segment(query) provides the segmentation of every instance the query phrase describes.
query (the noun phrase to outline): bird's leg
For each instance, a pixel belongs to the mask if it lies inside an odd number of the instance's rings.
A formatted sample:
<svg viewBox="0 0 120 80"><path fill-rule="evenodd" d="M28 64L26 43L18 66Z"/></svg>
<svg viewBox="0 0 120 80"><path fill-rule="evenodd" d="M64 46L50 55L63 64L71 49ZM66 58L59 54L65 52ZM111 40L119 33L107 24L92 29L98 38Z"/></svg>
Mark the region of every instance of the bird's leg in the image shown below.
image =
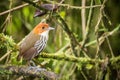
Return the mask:
<svg viewBox="0 0 120 80"><path fill-rule="evenodd" d="M35 61L29 60L31 61L27 61L27 64L29 68L28 70L34 67L36 67L35 63L33 62Z"/></svg>
<svg viewBox="0 0 120 80"><path fill-rule="evenodd" d="M33 62L37 63L39 67L40 65L41 68L45 68L44 65L44 64L39 63L39 62L34 59L33 58ZM34 57L38 59L38 56Z"/></svg>
<svg viewBox="0 0 120 80"><path fill-rule="evenodd" d="M29 61L28 64L29 65L27 69L26 68L26 73L30 72L35 73L45 70L47 69L41 68L38 66L37 67L33 61ZM34 66L31 66L31 62L32 64Z"/></svg>
<svg viewBox="0 0 120 80"><path fill-rule="evenodd" d="M42 71L46 71L46 69L42 68L41 68L37 66L36 67L30 66L30 67L26 69L26 73L30 73L37 74L37 73Z"/></svg>
<svg viewBox="0 0 120 80"><path fill-rule="evenodd" d="M32 60L28 61L27 62L28 69L27 67L26 72L28 72L32 70L36 65L35 64Z"/></svg>
<svg viewBox="0 0 120 80"><path fill-rule="evenodd" d="M31 61L27 61L27 66L35 66L37 65L33 62L35 61L29 60Z"/></svg>
<svg viewBox="0 0 120 80"><path fill-rule="evenodd" d="M31 64L35 67L36 67L36 63L35 65L34 61L31 60L30 63Z"/></svg>

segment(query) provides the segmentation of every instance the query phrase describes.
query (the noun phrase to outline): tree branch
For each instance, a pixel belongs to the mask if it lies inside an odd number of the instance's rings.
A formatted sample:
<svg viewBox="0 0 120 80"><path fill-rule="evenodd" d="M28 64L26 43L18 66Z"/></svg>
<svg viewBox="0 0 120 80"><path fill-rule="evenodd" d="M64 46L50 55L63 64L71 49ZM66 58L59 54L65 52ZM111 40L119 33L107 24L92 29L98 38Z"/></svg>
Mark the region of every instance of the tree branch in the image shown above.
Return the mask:
<svg viewBox="0 0 120 80"><path fill-rule="evenodd" d="M24 7L30 5L27 3L22 5L21 5L13 8L0 13L0 16L7 14L7 13L15 11ZM34 0L36 1L32 1L35 3L39 1L40 0Z"/></svg>
<svg viewBox="0 0 120 80"><path fill-rule="evenodd" d="M37 8L41 10L47 11L47 9L42 7L41 7L33 2L29 0L21 0L32 5Z"/></svg>
<svg viewBox="0 0 120 80"><path fill-rule="evenodd" d="M28 76L29 76L41 78L46 78L52 80L56 80L58 77L56 74L50 71L47 71L47 70L43 68L35 67L29 66L31 67L26 66L28 67L24 66L18 66L20 67L16 66L0 66L0 74L12 75L10 74L14 75L18 74L16 75L20 75L23 76L21 75Z"/></svg>
<svg viewBox="0 0 120 80"><path fill-rule="evenodd" d="M41 58L41 57L44 58L54 59L59 60L63 60L73 62L85 64L90 63L94 64L97 63L101 63L105 60L95 59L83 57L77 57L70 55L66 55L61 53L53 54L42 53L38 56Z"/></svg>

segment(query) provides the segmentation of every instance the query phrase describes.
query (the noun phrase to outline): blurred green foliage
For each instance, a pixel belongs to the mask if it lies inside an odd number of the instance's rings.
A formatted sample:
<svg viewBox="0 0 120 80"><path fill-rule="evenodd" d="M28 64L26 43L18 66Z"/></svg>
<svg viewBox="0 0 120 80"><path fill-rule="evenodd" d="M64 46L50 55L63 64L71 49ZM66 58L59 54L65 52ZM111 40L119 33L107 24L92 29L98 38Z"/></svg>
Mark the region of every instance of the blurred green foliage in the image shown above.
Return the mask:
<svg viewBox="0 0 120 80"><path fill-rule="evenodd" d="M12 36L12 37L16 43L13 46L13 41L10 37L6 36L7 41L2 38L2 36L4 34L0 34L0 57L1 57L10 50L15 50L11 48L17 48L17 43L21 41L39 22L45 18L48 14L41 17L33 18L35 11L36 8L30 5L28 6L27 6L17 10L4 15L0 16L0 32L5 34L6 35ZM85 80L97 80L100 76L102 71L98 64L94 65L92 65L88 63L88 65L84 66L80 63L79 64L75 63L57 60L46 59L42 58L38 58L35 62L43 64L46 68L55 72L59 74L61 80L80 80L78 79ZM120 1L118 0L108 0L105 4L104 12L102 14L102 18L98 26L98 30L95 34L95 30L99 17L100 11L100 7L96 7L92 8L92 11L89 24L89 25L85 27L89 27L88 32L87 39L85 43L85 44L90 43L91 43L99 38L105 33L109 32L116 28L117 28L120 23L120 9L119 4L120 6ZM74 55L70 47L70 40L68 36L62 28L61 29L62 23L61 25L54 15L50 19L48 23L52 26L55 27L55 31L51 32L50 33L49 40L46 49L42 52L52 53L56 53L54 54L60 53L64 55ZM100 42L95 43L90 45L86 47L87 51L87 55L91 57L92 58L103 59L107 56L111 58L112 56L111 54L113 51L114 56L120 56L120 46L119 48L120 40L120 29L113 34L109 37L108 37L108 41L105 37L105 40L99 45L98 45ZM61 6L57 12L59 13L68 25L70 29L73 33L78 41L78 42L82 43L84 39L83 38L82 28L81 9L78 9L67 6L68 7L62 6ZM0 13L7 10L17 6L25 3L20 0L1 0L0 5ZM107 76L102 80L113 80L119 78L115 75L117 75L117 70L109 66L106 72L105 76ZM83 0L65 0L64 4L68 4L71 6L76 6L81 7L82 2L81 1ZM86 6L90 6L92 2L92 6L96 5L100 5L105 1L103 0L86 0ZM13 52L10 57L8 61L9 64L21 64L16 61L16 57L18 52ZM85 16L86 22L86 26L87 24L88 19L89 21L90 8L88 8L87 7ZM6 59L0 62L2 65L6 62ZM78 48L77 52L79 53L77 54L82 54ZM97 54L98 47L100 49ZM109 68L111 71L110 75L109 73ZM59 0L53 0L57 2ZM5 47L5 46L9 46L10 47ZM109 78L107 77L109 74ZM111 51L110 49L112 49L112 52Z"/></svg>

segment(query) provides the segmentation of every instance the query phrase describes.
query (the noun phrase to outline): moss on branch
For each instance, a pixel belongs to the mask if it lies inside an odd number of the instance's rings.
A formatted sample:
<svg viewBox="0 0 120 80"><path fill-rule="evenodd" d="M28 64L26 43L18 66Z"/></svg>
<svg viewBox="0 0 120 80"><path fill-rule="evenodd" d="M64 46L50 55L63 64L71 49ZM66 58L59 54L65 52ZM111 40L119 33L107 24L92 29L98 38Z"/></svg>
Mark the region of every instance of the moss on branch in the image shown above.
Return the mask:
<svg viewBox="0 0 120 80"><path fill-rule="evenodd" d="M22 77L22 75L26 76L30 76L35 77L48 79L52 80L56 80L58 77L54 72L48 71L47 70L43 68L35 67L29 66L31 67L25 66L18 66L20 67L16 66L0 66L0 74L3 75L21 75Z"/></svg>
<svg viewBox="0 0 120 80"><path fill-rule="evenodd" d="M100 63L104 61L99 59L95 59L84 57L77 57L70 55L66 55L61 53L57 54L59 53L55 54L51 54L43 53L40 55L40 57L45 58L51 59L62 60L73 62L82 63L95 63L97 62Z"/></svg>

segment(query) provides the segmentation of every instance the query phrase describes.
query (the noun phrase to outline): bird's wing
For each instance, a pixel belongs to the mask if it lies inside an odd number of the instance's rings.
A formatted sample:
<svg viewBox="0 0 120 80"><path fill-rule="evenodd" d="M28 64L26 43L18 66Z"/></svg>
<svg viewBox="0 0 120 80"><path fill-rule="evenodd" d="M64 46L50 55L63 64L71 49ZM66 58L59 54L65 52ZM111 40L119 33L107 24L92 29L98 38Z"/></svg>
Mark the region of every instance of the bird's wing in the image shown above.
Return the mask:
<svg viewBox="0 0 120 80"><path fill-rule="evenodd" d="M39 40L40 36L36 34L35 34L32 32L28 34L21 43L20 46L20 52L18 56L19 59L22 55L23 57L23 54L31 48L34 47L35 42L38 40Z"/></svg>
<svg viewBox="0 0 120 80"><path fill-rule="evenodd" d="M31 47L31 48L22 54L22 56L24 59L29 61L30 60L34 57L35 57L35 54L33 54L37 52L38 51L34 48L36 47Z"/></svg>

